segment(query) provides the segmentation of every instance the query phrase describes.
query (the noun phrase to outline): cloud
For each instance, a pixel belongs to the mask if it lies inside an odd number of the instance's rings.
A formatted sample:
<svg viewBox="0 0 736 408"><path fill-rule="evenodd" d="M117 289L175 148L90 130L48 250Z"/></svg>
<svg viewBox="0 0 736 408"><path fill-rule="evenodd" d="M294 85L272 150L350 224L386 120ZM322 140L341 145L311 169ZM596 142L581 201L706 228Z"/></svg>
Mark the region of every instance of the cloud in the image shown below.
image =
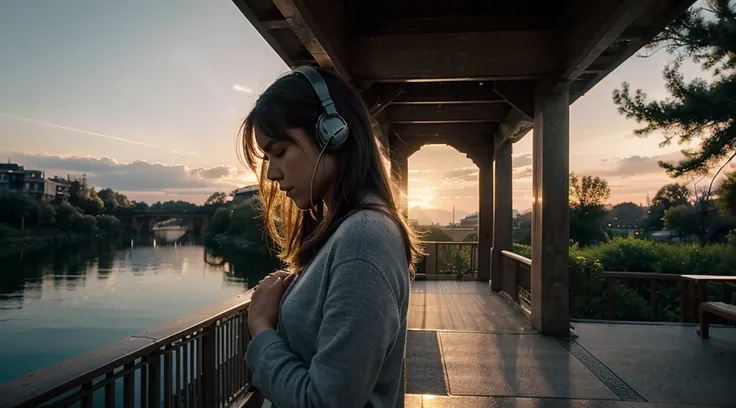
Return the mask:
<svg viewBox="0 0 736 408"><path fill-rule="evenodd" d="M89 183L100 188L110 188L120 191L145 192L169 194L207 195L215 191L228 191L256 181L253 174L243 169L225 165L210 167L191 168L185 165L156 163L139 160L131 162L123 162L107 157L102 158L74 156L65 157L45 154L31 154L17 153L10 156L12 160L33 169L46 170L46 177L86 174Z"/></svg>
<svg viewBox="0 0 736 408"><path fill-rule="evenodd" d="M611 164L612 168L597 173L612 176L629 177L655 173L664 174L664 170L658 165L658 161L675 162L682 159L683 155L679 152L651 156L645 156L635 155L619 159L607 161Z"/></svg>
<svg viewBox="0 0 736 408"><path fill-rule="evenodd" d="M515 168L521 167L528 166L532 164L532 154L528 153L527 154L523 154L518 156L512 157L512 167Z"/></svg>
<svg viewBox="0 0 736 408"><path fill-rule="evenodd" d="M243 92L250 94L254 93L253 92L251 88L244 86L236 84L234 85L233 85L232 89L236 91Z"/></svg>
<svg viewBox="0 0 736 408"><path fill-rule="evenodd" d="M451 179L456 178L468 181L473 181L477 180L477 177L479 173L479 169L476 167L466 167L462 168L459 168L448 171L443 174L446 179Z"/></svg>
<svg viewBox="0 0 736 408"><path fill-rule="evenodd" d="M532 167L530 166L525 166L527 167L516 168L512 170L512 179L516 180L523 179L531 178L532 176Z"/></svg>

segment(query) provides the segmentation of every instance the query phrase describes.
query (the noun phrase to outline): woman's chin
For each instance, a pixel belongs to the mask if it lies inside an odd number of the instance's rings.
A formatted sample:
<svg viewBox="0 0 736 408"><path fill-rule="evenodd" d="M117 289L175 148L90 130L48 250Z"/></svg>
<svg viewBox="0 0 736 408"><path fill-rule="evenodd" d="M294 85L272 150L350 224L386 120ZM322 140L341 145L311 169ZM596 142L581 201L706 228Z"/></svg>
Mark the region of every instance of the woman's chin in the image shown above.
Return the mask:
<svg viewBox="0 0 736 408"><path fill-rule="evenodd" d="M309 201L308 200L300 199L299 197L291 198L290 196L290 198L296 207L300 210L305 211L310 209Z"/></svg>

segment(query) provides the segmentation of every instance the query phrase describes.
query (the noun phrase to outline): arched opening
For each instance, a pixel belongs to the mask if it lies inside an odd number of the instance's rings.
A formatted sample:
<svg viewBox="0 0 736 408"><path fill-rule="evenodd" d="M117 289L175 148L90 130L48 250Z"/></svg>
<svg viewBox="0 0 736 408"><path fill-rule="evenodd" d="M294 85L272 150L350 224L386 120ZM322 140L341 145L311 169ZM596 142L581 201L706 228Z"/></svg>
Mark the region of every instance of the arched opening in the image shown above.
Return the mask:
<svg viewBox="0 0 736 408"><path fill-rule="evenodd" d="M409 219L421 225L437 225L445 227L459 226L463 219L478 212L478 167L466 155L447 145L425 145L409 157L408 199ZM467 222L463 225L470 226L471 224ZM477 220L474 226L477 227Z"/></svg>

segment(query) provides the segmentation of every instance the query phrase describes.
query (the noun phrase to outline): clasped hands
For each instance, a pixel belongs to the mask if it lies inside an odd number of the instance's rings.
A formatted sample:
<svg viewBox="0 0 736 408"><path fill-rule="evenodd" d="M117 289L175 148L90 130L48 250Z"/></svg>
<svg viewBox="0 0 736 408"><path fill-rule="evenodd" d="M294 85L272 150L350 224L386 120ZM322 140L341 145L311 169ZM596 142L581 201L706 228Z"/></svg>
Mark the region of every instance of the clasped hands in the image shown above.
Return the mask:
<svg viewBox="0 0 736 408"><path fill-rule="evenodd" d="M248 327L252 338L261 332L270 329L275 329L277 324L280 300L294 278L296 274L283 270L279 270L270 274L259 282L254 289L248 314Z"/></svg>

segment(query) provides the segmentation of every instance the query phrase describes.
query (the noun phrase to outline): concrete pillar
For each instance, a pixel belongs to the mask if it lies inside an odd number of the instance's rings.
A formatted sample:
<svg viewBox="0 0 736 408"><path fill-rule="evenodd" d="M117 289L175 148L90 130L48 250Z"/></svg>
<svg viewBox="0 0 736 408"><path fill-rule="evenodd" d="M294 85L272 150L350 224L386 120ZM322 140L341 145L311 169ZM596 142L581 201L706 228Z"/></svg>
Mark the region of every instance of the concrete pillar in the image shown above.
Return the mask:
<svg viewBox="0 0 736 408"><path fill-rule="evenodd" d="M531 321L533 328L546 335L569 336L569 276L568 272L569 254L569 215L568 199L569 177L569 86L565 84L553 87L543 81L538 81L535 92L535 112L533 130L533 180L532 237L531 300Z"/></svg>
<svg viewBox="0 0 736 408"><path fill-rule="evenodd" d="M479 162L479 215L478 238L478 280L488 282L491 278L491 248L493 241L494 209L493 201L494 181L492 156Z"/></svg>
<svg viewBox="0 0 736 408"><path fill-rule="evenodd" d="M493 230L493 250L491 272L491 289L497 291L501 290L503 277L501 250L512 250L512 159L512 142L509 140L502 143L495 152L494 175L494 203L493 207L495 212Z"/></svg>

